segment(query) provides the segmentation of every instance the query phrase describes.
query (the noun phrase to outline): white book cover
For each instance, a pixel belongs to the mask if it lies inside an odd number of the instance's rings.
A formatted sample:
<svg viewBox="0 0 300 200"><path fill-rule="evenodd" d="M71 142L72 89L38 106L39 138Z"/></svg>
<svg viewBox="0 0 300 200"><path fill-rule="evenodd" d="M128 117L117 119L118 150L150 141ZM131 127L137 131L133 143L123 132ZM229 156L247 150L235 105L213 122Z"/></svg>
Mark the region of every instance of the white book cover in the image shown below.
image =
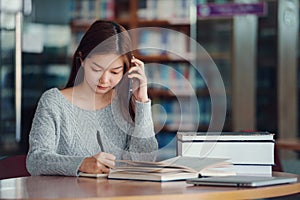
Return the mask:
<svg viewBox="0 0 300 200"><path fill-rule="evenodd" d="M226 158L231 160L233 164L265 164L274 165L274 143L272 142L212 142L185 142L177 141L177 154L181 156L207 157Z"/></svg>
<svg viewBox="0 0 300 200"><path fill-rule="evenodd" d="M273 134L266 132L254 132L250 133L238 132L224 132L220 133L212 132L207 134L205 133L179 132L177 135L177 155L187 156L202 157L212 157L232 159L231 160L233 164L249 164L274 165L274 151L275 143L273 138Z"/></svg>
<svg viewBox="0 0 300 200"><path fill-rule="evenodd" d="M237 175L262 175L271 176L272 174L272 165L233 165L233 168Z"/></svg>
<svg viewBox="0 0 300 200"><path fill-rule="evenodd" d="M256 141L274 141L274 135L273 133L265 132L178 132L177 135L177 139L183 141L205 141L209 140L218 141L230 140L235 141L239 141L243 140L243 141L247 140Z"/></svg>

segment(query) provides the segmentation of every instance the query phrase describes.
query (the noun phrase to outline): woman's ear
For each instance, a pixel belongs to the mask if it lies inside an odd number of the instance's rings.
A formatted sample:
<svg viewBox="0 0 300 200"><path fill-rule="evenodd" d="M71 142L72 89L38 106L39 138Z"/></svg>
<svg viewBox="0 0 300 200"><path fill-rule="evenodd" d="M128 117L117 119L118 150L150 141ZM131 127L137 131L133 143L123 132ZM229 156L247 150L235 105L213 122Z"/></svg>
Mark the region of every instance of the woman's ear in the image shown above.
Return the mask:
<svg viewBox="0 0 300 200"><path fill-rule="evenodd" d="M82 67L84 67L82 57L82 52L80 50L78 53L78 57L80 61Z"/></svg>

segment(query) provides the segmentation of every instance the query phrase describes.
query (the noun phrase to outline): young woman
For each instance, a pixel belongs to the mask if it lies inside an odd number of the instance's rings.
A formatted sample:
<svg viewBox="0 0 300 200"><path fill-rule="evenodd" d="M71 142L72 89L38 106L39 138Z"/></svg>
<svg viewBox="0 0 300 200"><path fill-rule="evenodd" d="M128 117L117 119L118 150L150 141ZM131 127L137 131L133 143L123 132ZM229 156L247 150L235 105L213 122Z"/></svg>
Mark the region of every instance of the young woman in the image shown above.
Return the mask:
<svg viewBox="0 0 300 200"><path fill-rule="evenodd" d="M151 102L148 98L147 91L147 79L145 75L143 62L133 57L130 37L127 31L117 23L99 20L93 23L83 37L77 49L74 54L71 72L66 88L62 90L55 88L46 91L41 97L33 121L29 141L29 151L27 157L27 168L31 175L58 175L77 176L79 172L94 173L108 173L110 169L114 167L116 159L149 160L154 160L158 146L154 132L151 111Z"/></svg>

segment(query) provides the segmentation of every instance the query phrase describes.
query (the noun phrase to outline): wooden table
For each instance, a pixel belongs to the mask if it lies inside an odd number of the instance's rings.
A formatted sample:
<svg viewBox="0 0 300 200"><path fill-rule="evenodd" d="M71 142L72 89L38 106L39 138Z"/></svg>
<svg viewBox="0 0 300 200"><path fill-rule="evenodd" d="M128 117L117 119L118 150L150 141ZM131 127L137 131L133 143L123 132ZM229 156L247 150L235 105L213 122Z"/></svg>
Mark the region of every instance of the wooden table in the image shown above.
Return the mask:
<svg viewBox="0 0 300 200"><path fill-rule="evenodd" d="M154 182L115 180L75 177L51 176L37 176L35 177L25 177L8 179L0 181L0 199L6 198L5 199L11 198L16 199L37 199L44 198L65 199L69 198L90 199L130 200L171 199L181 200L206 199L246 199L261 198L276 197L286 195L295 194L300 192L300 182L292 184L255 188L220 187L204 186L195 186L186 184L184 181L166 182L162 183ZM297 176L291 174L281 173L277 173L274 175Z"/></svg>

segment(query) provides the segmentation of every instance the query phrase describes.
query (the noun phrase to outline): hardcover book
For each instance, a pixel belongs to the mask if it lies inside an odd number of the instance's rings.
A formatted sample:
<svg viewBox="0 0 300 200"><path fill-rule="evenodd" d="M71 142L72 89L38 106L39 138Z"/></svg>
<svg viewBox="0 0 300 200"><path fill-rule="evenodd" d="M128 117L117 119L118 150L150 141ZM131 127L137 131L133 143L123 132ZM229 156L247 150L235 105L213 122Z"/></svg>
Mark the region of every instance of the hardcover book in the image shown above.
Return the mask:
<svg viewBox="0 0 300 200"><path fill-rule="evenodd" d="M266 174L270 175L275 161L274 156L274 149L275 143L274 138L274 134L267 132L220 132L222 133L214 132L177 132L177 155L181 156L204 157L208 157L225 158L230 159L237 174Z"/></svg>

